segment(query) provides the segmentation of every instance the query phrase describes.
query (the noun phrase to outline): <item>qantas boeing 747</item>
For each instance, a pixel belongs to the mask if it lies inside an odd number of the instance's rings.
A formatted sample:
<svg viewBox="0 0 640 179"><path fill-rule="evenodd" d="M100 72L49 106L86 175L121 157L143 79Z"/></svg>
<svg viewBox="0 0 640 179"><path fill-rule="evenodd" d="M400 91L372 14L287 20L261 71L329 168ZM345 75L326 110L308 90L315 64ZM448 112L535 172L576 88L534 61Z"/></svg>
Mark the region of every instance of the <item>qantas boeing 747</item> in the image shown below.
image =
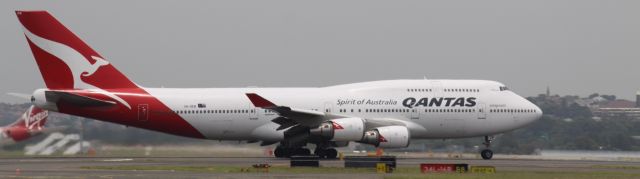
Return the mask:
<svg viewBox="0 0 640 179"><path fill-rule="evenodd" d="M263 145L279 144L274 152L276 157L288 157L292 155L310 155L312 150L306 148L307 144L315 144L314 154L324 158L335 158L337 154L335 147L345 146L351 141L383 148L406 148L412 139L439 139L484 136L486 148L480 152L483 159L492 159L493 152L488 149L493 135L520 128L540 118L542 112L537 106L511 91L503 83L481 80L395 80L366 82L314 88L147 88L134 83L46 11L15 11L47 88L35 90L31 102L38 107L52 111L187 137L216 140L236 140L259 142Z"/></svg>

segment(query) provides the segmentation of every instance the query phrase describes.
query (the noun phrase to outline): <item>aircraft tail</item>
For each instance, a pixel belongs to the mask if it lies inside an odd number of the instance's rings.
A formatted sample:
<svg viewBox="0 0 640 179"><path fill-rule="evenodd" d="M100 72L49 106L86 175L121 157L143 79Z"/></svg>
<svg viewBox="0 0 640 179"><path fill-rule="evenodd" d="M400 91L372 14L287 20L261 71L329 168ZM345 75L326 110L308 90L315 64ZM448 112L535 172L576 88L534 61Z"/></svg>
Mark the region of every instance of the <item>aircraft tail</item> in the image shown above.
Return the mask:
<svg viewBox="0 0 640 179"><path fill-rule="evenodd" d="M131 81L106 60L50 14L46 11L16 11L16 15L23 26L24 33L48 89L112 89L139 88L136 84Z"/></svg>
<svg viewBox="0 0 640 179"><path fill-rule="evenodd" d="M10 138L9 142L4 142L0 143L0 145L8 144L16 142L25 140L33 136L44 132L44 126L47 120L48 116L48 111L39 108L32 105L18 120L11 124L5 127L1 131L3 137Z"/></svg>
<svg viewBox="0 0 640 179"><path fill-rule="evenodd" d="M47 111L32 105L28 109L16 122L9 126L18 127L22 127L26 129L31 130L38 131L43 129L47 120L49 112Z"/></svg>

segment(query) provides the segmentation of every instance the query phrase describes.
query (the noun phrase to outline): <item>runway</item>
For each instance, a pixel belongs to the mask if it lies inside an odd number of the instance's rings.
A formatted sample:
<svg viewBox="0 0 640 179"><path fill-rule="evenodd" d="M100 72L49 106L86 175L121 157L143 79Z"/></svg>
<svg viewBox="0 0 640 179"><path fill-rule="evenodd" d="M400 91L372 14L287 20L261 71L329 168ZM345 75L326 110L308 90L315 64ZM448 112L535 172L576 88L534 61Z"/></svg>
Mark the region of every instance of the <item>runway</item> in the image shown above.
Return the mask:
<svg viewBox="0 0 640 179"><path fill-rule="evenodd" d="M178 178L199 178L203 177L226 178L324 178L328 177L347 178L383 178L384 175L373 173L357 173L353 174L347 173L334 174L328 173L305 174L271 173L216 173L162 170L115 170L85 169L81 167L96 166L212 166L228 166L249 167L254 164L261 163L267 163L273 166L289 166L289 159L261 158L217 157L213 158L201 157L159 157L121 158L81 157L77 158L63 157L57 158L43 157L35 158L10 158L0 159L0 178L6 178L19 176L26 177L49 178ZM608 161L582 161L548 160L499 159L493 160L469 159L460 160L454 159L407 158L400 158L396 161L399 167L418 167L420 163L466 163L472 165L482 165L495 166L498 171L571 171L575 172L588 171L620 172L634 174L640 174L640 162ZM339 160L324 160L319 163L324 167L343 167L343 162Z"/></svg>

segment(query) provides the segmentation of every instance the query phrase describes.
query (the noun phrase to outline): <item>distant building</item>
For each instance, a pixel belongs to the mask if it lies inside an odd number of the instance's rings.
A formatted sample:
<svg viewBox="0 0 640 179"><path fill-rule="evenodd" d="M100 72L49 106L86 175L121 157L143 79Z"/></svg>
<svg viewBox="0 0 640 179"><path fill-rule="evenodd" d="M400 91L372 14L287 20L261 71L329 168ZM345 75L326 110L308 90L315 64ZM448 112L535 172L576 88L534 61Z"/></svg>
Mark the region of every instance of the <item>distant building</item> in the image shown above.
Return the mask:
<svg viewBox="0 0 640 179"><path fill-rule="evenodd" d="M599 117L603 119L618 119L631 118L636 120L640 120L640 90L636 94L636 100L635 102L627 100L623 100L619 99L602 104L600 104L598 108L592 109L593 115Z"/></svg>

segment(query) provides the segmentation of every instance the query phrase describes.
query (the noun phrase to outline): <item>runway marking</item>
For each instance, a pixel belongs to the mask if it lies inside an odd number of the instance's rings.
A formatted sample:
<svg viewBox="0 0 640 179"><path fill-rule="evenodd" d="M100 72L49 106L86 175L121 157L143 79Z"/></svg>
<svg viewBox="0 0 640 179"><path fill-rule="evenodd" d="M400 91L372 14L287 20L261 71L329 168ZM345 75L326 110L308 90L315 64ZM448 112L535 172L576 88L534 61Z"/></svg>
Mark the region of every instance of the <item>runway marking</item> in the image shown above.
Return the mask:
<svg viewBox="0 0 640 179"><path fill-rule="evenodd" d="M133 161L133 159L106 159L101 161L108 162L120 162L129 161Z"/></svg>

